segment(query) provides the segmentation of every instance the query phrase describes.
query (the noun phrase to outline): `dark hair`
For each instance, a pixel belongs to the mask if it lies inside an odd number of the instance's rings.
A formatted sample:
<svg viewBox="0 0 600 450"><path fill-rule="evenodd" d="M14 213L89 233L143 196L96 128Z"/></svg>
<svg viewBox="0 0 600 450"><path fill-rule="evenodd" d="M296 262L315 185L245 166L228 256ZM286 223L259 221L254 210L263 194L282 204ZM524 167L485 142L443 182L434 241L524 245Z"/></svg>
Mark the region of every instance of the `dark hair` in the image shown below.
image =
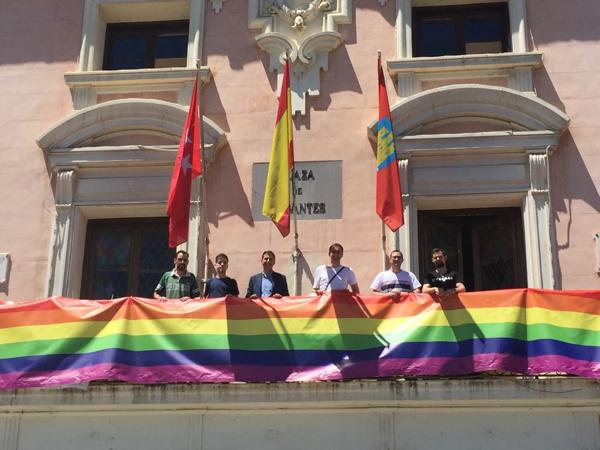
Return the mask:
<svg viewBox="0 0 600 450"><path fill-rule="evenodd" d="M333 250L337 249L339 251L342 253L344 252L343 246L342 245L338 243L331 244L328 250L328 254L331 254Z"/></svg>
<svg viewBox="0 0 600 450"><path fill-rule="evenodd" d="M395 249L391 251L390 254L390 258L392 254L397 252L400 253L401 257L403 257L403 255L402 251L398 249Z"/></svg>
<svg viewBox="0 0 600 450"><path fill-rule="evenodd" d="M182 250L178 250L175 254L175 257L176 259L179 254L182 254L189 258L189 253L186 251Z"/></svg>
<svg viewBox="0 0 600 450"><path fill-rule="evenodd" d="M441 248L434 248L431 252L431 256L432 256L437 253L441 253L445 256L447 256L447 254L445 250Z"/></svg>
<svg viewBox="0 0 600 450"><path fill-rule="evenodd" d="M218 253L215 258L215 262L217 262L219 258L223 258L227 261L225 262L229 262L229 260L226 254L222 253Z"/></svg>
<svg viewBox="0 0 600 450"><path fill-rule="evenodd" d="M274 252L270 250L266 250L262 253L261 257L261 261L263 259L265 255L267 255L271 257L274 261L276 258Z"/></svg>

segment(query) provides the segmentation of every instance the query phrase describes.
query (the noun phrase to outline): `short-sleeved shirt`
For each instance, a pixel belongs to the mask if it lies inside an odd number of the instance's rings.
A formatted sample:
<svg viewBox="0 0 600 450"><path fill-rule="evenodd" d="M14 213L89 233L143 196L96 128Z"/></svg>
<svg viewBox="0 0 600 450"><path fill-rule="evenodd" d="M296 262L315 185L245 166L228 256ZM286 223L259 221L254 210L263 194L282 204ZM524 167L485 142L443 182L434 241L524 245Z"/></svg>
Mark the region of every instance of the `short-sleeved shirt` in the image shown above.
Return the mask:
<svg viewBox="0 0 600 450"><path fill-rule="evenodd" d="M371 289L381 292L389 292L395 289L399 289L403 292L411 292L421 286L421 284L413 273L408 271L402 270L399 272L394 272L391 270L381 272L376 276L371 285Z"/></svg>
<svg viewBox="0 0 600 450"><path fill-rule="evenodd" d="M209 298L217 298L224 297L228 295L239 296L239 291L237 283L235 279L228 277L222 278L214 278L207 281L205 286L204 297Z"/></svg>
<svg viewBox="0 0 600 450"><path fill-rule="evenodd" d="M451 270L443 274L440 274L434 271L427 273L425 279L425 283L430 285L431 287L435 287L440 288L444 290L455 289L457 283L462 283L460 275L455 271Z"/></svg>
<svg viewBox="0 0 600 450"><path fill-rule="evenodd" d="M156 293L170 299L178 299L184 297L198 297L200 294L200 290L195 276L188 272L179 277L176 271L174 270L164 273L154 291Z"/></svg>
<svg viewBox="0 0 600 450"><path fill-rule="evenodd" d="M334 268L330 266L322 265L316 268L314 275L314 280L313 287L316 289L329 291L334 290L345 290L352 285L357 284L357 280L356 276L351 268L346 266L341 266Z"/></svg>

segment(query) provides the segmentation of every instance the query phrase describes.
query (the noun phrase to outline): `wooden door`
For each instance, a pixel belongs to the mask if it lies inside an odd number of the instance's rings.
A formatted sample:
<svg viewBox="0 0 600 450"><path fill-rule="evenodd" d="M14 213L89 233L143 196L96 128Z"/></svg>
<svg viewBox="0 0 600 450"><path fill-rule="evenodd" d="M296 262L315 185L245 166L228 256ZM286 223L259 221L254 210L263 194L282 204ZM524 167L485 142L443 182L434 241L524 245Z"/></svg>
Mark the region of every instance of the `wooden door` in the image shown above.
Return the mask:
<svg viewBox="0 0 600 450"><path fill-rule="evenodd" d="M524 243L522 220L520 208L487 208L479 209L420 211L418 216L420 271L420 280L432 268L430 255L433 248L443 248L448 254L450 268L459 272L468 290L485 290L526 287L526 279Z"/></svg>

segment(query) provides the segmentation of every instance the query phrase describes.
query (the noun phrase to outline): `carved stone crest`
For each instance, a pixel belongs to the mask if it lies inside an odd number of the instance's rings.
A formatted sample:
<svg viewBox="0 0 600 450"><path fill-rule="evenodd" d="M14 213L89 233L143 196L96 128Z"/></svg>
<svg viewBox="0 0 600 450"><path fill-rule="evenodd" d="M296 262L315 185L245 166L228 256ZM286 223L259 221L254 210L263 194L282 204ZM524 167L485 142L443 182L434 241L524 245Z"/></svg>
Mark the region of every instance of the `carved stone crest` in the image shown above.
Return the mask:
<svg viewBox="0 0 600 450"><path fill-rule="evenodd" d="M270 54L270 70L276 71L281 75L284 57L287 54L291 63L292 78L291 82L292 96L292 113L306 114L306 95L318 96L320 88L320 71L328 69L328 54L343 42L341 35L337 30L339 24L347 24L351 22L351 0L249 0L249 28L258 29L262 32L256 38L257 46Z"/></svg>

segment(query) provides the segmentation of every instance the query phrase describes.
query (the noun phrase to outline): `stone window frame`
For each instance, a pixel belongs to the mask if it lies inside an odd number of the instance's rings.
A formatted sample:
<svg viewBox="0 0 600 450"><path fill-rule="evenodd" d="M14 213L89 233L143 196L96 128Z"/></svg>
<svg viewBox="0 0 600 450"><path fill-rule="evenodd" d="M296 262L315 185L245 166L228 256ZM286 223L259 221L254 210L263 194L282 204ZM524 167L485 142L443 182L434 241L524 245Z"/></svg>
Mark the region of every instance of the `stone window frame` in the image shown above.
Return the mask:
<svg viewBox="0 0 600 450"><path fill-rule="evenodd" d="M187 113L187 107L154 99L121 99L102 103L73 113L46 130L36 141L47 159L53 179L56 215L53 223L49 249L45 291L48 296L79 297L80 293L87 224L92 219L144 218L165 217L168 182L164 181L170 177L183 122ZM197 178L192 184L192 199L190 207L190 230L201 230L197 233L190 233L188 242L180 247L190 253L189 270L197 274L205 257L205 240L200 227L203 211L203 191ZM209 171L219 149L226 145L226 132L204 115L203 126L205 174ZM149 147L138 145L114 145L103 140L129 135L134 136L140 132L162 136L172 143ZM163 177L164 190L157 193L157 177Z"/></svg>
<svg viewBox="0 0 600 450"><path fill-rule="evenodd" d="M452 200L454 209L482 207L520 206L523 213L528 287L560 289L560 282L556 278L554 235L551 208L549 165L551 154L558 148L560 136L568 128L569 119L566 114L554 106L532 95L500 87L475 84L458 84L428 90L401 101L392 107L391 112L403 198L405 225L394 233L386 231L386 241L403 251L407 269L417 273L419 267L417 214L420 209L444 209ZM481 177L472 177L463 184L453 184L452 178L440 178L440 169L464 166L474 170L491 160L494 172L502 165L512 170L506 179L495 177L481 184ZM511 130L459 133L428 134L430 125L448 120L469 122L476 119L483 120L491 124L511 124ZM376 120L368 126L367 132L370 140L376 142ZM426 170L433 170L436 176L423 175ZM427 180L424 186L419 180Z"/></svg>
<svg viewBox="0 0 600 450"><path fill-rule="evenodd" d="M134 94L142 92L157 92L164 91L177 93L177 104L188 104L195 77L197 61L202 61L202 54L204 30L205 0L85 0L83 20L82 39L77 72L65 73L65 80L71 91L74 109L78 110L97 104L99 94ZM141 69L111 71L102 69L106 24L116 22L148 22L157 20L189 20L188 50L186 67ZM208 67L200 67L200 77L202 84L210 81L210 71Z"/></svg>
<svg viewBox="0 0 600 450"><path fill-rule="evenodd" d="M508 0L510 32L512 53L484 54L416 58L412 56L412 7L432 6L464 5L482 3L497 3L499 0L396 0L396 57L387 64L390 75L396 80L399 97L408 97L422 91L421 82L425 80L451 79L456 80L483 77L500 77L507 78L507 87L523 92L533 92L533 70L542 65L542 52L528 51L526 32L526 0Z"/></svg>

